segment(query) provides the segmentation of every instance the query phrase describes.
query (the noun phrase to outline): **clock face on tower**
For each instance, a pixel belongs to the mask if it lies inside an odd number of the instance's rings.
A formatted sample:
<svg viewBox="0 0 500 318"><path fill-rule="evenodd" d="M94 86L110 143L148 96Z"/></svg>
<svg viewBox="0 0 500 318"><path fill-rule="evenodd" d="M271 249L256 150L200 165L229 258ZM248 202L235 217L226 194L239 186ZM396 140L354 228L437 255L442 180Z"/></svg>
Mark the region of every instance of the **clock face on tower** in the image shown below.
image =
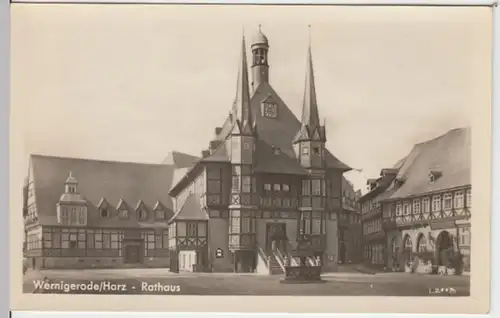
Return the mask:
<svg viewBox="0 0 500 318"><path fill-rule="evenodd" d="M272 118L276 118L277 116L277 106L276 104L266 103L262 106L264 106L263 112L265 117Z"/></svg>

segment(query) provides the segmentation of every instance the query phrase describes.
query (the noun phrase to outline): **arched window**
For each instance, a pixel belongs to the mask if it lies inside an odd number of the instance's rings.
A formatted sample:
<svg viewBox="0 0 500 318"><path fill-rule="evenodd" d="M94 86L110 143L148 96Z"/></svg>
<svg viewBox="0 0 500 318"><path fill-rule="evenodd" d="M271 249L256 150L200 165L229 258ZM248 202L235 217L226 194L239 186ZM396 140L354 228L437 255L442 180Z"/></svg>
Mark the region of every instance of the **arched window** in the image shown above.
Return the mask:
<svg viewBox="0 0 500 318"><path fill-rule="evenodd" d="M417 242L417 252L426 252L427 250L427 240L423 234L420 234L418 239Z"/></svg>
<svg viewBox="0 0 500 318"><path fill-rule="evenodd" d="M406 234L404 241L404 249L408 249L411 250L412 248L412 243L411 238L407 235Z"/></svg>

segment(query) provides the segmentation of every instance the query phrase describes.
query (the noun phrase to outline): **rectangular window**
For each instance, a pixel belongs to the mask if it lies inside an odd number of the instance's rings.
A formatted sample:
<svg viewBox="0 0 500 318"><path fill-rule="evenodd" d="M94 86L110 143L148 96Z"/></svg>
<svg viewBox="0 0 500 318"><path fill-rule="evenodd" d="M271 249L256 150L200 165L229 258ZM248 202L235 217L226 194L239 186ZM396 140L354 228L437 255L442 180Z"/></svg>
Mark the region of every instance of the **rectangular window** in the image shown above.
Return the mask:
<svg viewBox="0 0 500 318"><path fill-rule="evenodd" d="M439 196L433 196L432 199L432 211L435 212L441 211L441 197Z"/></svg>
<svg viewBox="0 0 500 318"><path fill-rule="evenodd" d="M302 183L302 195L306 196L310 195L311 192L310 191L311 181L309 180L303 180Z"/></svg>
<svg viewBox="0 0 500 318"><path fill-rule="evenodd" d="M279 184L274 184L273 186L273 190L276 191L281 191L281 185Z"/></svg>
<svg viewBox="0 0 500 318"><path fill-rule="evenodd" d="M43 237L44 245L45 248L51 248L52 246L52 236L50 232L48 233L44 233Z"/></svg>
<svg viewBox="0 0 500 318"><path fill-rule="evenodd" d="M461 245L468 246L470 245L470 228L461 228L460 233L460 241Z"/></svg>
<svg viewBox="0 0 500 318"><path fill-rule="evenodd" d="M426 213L430 212L429 199L429 197L428 199L427 197L422 200L422 209L424 213Z"/></svg>
<svg viewBox="0 0 500 318"><path fill-rule="evenodd" d="M177 225L177 236L182 237L186 237L186 223L184 222L178 222Z"/></svg>
<svg viewBox="0 0 500 318"><path fill-rule="evenodd" d="M77 219L76 208L71 208L70 217L70 223L74 225L75 224L77 223Z"/></svg>
<svg viewBox="0 0 500 318"><path fill-rule="evenodd" d="M119 247L119 240L120 242L119 238L118 233L111 233L111 248L114 249L118 249Z"/></svg>
<svg viewBox="0 0 500 318"><path fill-rule="evenodd" d="M240 223L240 218L238 213L238 216L230 216L230 233L240 233L240 228L241 230Z"/></svg>
<svg viewBox="0 0 500 318"><path fill-rule="evenodd" d="M156 233L155 236L155 247L156 249L160 249L164 246L162 244L163 242L163 238L161 234L160 233Z"/></svg>
<svg viewBox="0 0 500 318"><path fill-rule="evenodd" d="M153 233L148 233L147 236L147 249L152 250L156 249L155 248L155 234Z"/></svg>
<svg viewBox="0 0 500 318"><path fill-rule="evenodd" d="M464 196L462 191L459 191L455 193L454 200L454 207L457 208L463 208L464 204Z"/></svg>
<svg viewBox="0 0 500 318"><path fill-rule="evenodd" d="M163 248L166 249L169 247L169 232L168 230L164 230L163 233Z"/></svg>
<svg viewBox="0 0 500 318"><path fill-rule="evenodd" d="M242 178L238 175L233 175L232 178L232 191L235 192L239 192L240 190L240 178Z"/></svg>
<svg viewBox="0 0 500 318"><path fill-rule="evenodd" d="M252 222L251 218L247 218L246 217L242 218L242 233L251 233L252 231Z"/></svg>
<svg viewBox="0 0 500 318"><path fill-rule="evenodd" d="M311 212L303 212L302 214L303 226L304 230L304 234L311 234L311 216L312 218Z"/></svg>
<svg viewBox="0 0 500 318"><path fill-rule="evenodd" d="M468 189L466 192L466 205L467 207L471 207L471 189Z"/></svg>
<svg viewBox="0 0 500 318"><path fill-rule="evenodd" d="M81 225L85 224L85 208L80 208L79 213L79 221L78 221Z"/></svg>
<svg viewBox="0 0 500 318"><path fill-rule="evenodd" d="M282 187L283 191L288 192L290 191L290 186L287 184L283 184Z"/></svg>
<svg viewBox="0 0 500 318"><path fill-rule="evenodd" d="M398 203L397 205L396 203L396 216L398 216L402 215L402 205Z"/></svg>
<svg viewBox="0 0 500 318"><path fill-rule="evenodd" d="M302 150L302 155L308 155L309 153L309 148L307 147L303 147Z"/></svg>
<svg viewBox="0 0 500 318"><path fill-rule="evenodd" d="M102 246L103 249L109 249L111 247L110 240L110 234L108 233L103 233L102 236L103 241Z"/></svg>
<svg viewBox="0 0 500 318"><path fill-rule="evenodd" d="M282 202L283 202L283 207L287 208L291 206L291 202L289 198L284 198Z"/></svg>
<svg viewBox="0 0 500 318"><path fill-rule="evenodd" d="M264 190L269 191L271 191L272 187L271 184L264 184Z"/></svg>
<svg viewBox="0 0 500 318"><path fill-rule="evenodd" d="M87 248L89 249L93 249L94 247L94 234L92 233L88 233L87 236Z"/></svg>
<svg viewBox="0 0 500 318"><path fill-rule="evenodd" d="M445 193L443 197L443 208L447 210L448 210L452 208L452 194L448 193Z"/></svg>
<svg viewBox="0 0 500 318"><path fill-rule="evenodd" d="M198 225L198 231L197 235L200 237L206 237L206 233L207 231L206 229L207 223L201 222L199 222Z"/></svg>
<svg viewBox="0 0 500 318"><path fill-rule="evenodd" d="M251 176L243 176L242 179L242 192L246 193L250 193L252 189L252 187Z"/></svg>
<svg viewBox="0 0 500 318"><path fill-rule="evenodd" d="M415 199L414 201L413 199L413 213L415 214L419 214L420 212L420 201L419 199Z"/></svg>
<svg viewBox="0 0 500 318"><path fill-rule="evenodd" d="M411 213L411 208L410 203L405 202L404 205L404 215L410 215Z"/></svg>
<svg viewBox="0 0 500 318"><path fill-rule="evenodd" d="M312 234L321 234L321 219L313 219L312 228Z"/></svg>
<svg viewBox="0 0 500 318"><path fill-rule="evenodd" d="M197 235L197 223L187 223L188 235L190 237L196 237Z"/></svg>
<svg viewBox="0 0 500 318"><path fill-rule="evenodd" d="M315 179L313 180L312 181L312 194L315 195L321 195L321 180Z"/></svg>

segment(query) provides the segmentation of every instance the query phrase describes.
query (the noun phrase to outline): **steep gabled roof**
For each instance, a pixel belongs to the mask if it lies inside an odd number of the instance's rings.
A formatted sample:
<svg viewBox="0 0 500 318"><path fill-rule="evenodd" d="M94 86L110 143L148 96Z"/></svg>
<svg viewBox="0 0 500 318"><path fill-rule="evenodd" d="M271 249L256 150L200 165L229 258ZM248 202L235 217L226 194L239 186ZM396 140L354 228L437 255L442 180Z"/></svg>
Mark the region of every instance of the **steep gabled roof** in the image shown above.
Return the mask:
<svg viewBox="0 0 500 318"><path fill-rule="evenodd" d="M434 139L415 145L413 149L399 170L398 177L404 179L404 182L391 197L391 199L403 198L409 196L417 195L435 191L439 191L471 184L471 132L470 128L461 128L452 130ZM439 171L441 176L431 183L428 176L431 170Z"/></svg>
<svg viewBox="0 0 500 318"><path fill-rule="evenodd" d="M169 223L180 220L208 220L209 218L206 212L201 205L200 201L194 194L190 194L181 208L168 222Z"/></svg>
<svg viewBox="0 0 500 318"><path fill-rule="evenodd" d="M127 203L122 199L124 198L120 198L119 202L117 203L116 210L130 210L130 208Z"/></svg>
<svg viewBox="0 0 500 318"><path fill-rule="evenodd" d="M293 146L293 141L297 133L301 127L301 123L293 113L274 90L269 83L264 82L255 90L251 98L252 113L255 117L258 139L270 147L274 146L280 149L287 158L281 157L287 161L287 166L291 168L288 173L296 173L297 170L303 170L298 161ZM278 118L267 118L262 115L261 106L262 101L271 97L279 107ZM352 169L334 156L330 151L325 150L325 159L328 168L337 169L347 171ZM218 137L219 140L225 140L231 132L232 126L232 120L228 117ZM257 160L259 160L261 155L257 143ZM273 162L273 165L278 165L281 161ZM263 157L267 154L264 148ZM272 170L271 166L265 170Z"/></svg>
<svg viewBox="0 0 500 318"><path fill-rule="evenodd" d="M121 199L132 204L142 200L147 207L153 206L159 200L167 209L172 210L172 203L167 190L171 184L174 166L164 164L148 164L106 161L72 158L66 158L38 155L31 155L31 161L36 197L36 201L39 223L47 225L57 225L56 205L61 195L64 191L64 184L70 171L78 181L78 191L87 202L88 214L88 226L111 227L138 227L138 222L137 218L120 219L116 213L111 213L112 217L102 218L98 210L98 204L103 197L109 204L107 209L113 212Z"/></svg>

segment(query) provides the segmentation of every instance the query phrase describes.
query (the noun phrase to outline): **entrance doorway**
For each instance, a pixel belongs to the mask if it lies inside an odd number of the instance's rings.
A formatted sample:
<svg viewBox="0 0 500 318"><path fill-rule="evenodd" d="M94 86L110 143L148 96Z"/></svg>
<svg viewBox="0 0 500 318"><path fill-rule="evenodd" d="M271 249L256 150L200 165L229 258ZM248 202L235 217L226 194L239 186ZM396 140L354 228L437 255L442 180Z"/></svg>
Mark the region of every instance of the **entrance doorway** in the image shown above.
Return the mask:
<svg viewBox="0 0 500 318"><path fill-rule="evenodd" d="M286 252L288 241L286 234L286 223L268 223L266 227L266 250L269 254L273 249L273 241L276 248L283 252Z"/></svg>
<svg viewBox="0 0 500 318"><path fill-rule="evenodd" d="M439 235L436 241L436 251L437 265L442 266L449 266L450 260L449 261L450 256L451 251L452 253L453 247L453 243L452 239L450 235L447 231L442 231Z"/></svg>
<svg viewBox="0 0 500 318"><path fill-rule="evenodd" d="M142 263L142 250L141 246L142 239L141 241L137 241L133 240L135 241L124 242L124 263L129 264L135 264Z"/></svg>

